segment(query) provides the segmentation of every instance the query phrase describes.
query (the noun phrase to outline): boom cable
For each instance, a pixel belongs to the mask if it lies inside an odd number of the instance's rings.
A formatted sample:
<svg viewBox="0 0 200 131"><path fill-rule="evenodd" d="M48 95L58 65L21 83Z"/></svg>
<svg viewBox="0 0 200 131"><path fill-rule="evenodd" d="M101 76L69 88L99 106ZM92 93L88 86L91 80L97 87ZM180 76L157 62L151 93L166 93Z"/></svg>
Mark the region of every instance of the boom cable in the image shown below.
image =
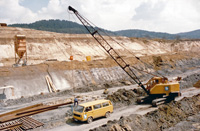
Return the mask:
<svg viewBox="0 0 200 131"><path fill-rule="evenodd" d="M79 13L81 16L82 17L85 19L92 25L97 29L107 36L108 37L117 44L127 51L132 55L139 61L145 65L149 66L148 65L148 64L140 59L139 57L135 56L135 54L129 50L122 44L118 42L109 35L104 31L89 20L85 17ZM140 72L143 72L154 76L158 76L154 74L147 71L142 70L132 65L131 67L132 67ZM153 66L151 63L150 65L153 67Z"/></svg>

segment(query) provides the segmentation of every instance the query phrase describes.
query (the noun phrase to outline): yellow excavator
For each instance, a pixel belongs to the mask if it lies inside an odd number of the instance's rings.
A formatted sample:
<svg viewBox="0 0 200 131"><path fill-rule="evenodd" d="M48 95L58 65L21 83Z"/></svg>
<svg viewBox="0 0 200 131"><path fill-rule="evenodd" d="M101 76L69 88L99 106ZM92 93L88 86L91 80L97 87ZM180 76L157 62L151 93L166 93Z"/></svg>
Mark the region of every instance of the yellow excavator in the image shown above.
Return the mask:
<svg viewBox="0 0 200 131"><path fill-rule="evenodd" d="M175 97L180 95L180 89L179 85L178 80L174 81L167 81L169 80L165 77L158 77L156 76L150 79L147 83L143 85L140 80L133 71L133 67L126 63L124 59L121 57L119 55L109 43L104 38L101 34L100 31L102 32L102 30L93 25L87 20L82 16L81 16L77 10L70 6L69 5L68 9L73 12L84 26L92 36L100 45L111 57L135 82L136 83L147 93L147 96L138 98L137 103L141 103L149 101L151 102L153 106L157 106L159 104L169 101L173 100ZM110 39L111 39L118 44L117 42L110 37ZM138 57L135 58L139 59Z"/></svg>

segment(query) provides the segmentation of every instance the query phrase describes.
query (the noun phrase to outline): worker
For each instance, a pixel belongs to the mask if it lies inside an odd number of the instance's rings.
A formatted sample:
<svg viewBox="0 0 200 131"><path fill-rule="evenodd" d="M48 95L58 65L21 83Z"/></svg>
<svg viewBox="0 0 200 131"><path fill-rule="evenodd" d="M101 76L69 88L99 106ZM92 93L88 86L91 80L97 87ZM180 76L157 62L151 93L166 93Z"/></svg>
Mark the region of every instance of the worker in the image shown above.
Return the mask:
<svg viewBox="0 0 200 131"><path fill-rule="evenodd" d="M74 102L74 106L77 106L78 104L78 100L75 96Z"/></svg>
<svg viewBox="0 0 200 131"><path fill-rule="evenodd" d="M108 94L108 89L106 88L103 93L104 94Z"/></svg>

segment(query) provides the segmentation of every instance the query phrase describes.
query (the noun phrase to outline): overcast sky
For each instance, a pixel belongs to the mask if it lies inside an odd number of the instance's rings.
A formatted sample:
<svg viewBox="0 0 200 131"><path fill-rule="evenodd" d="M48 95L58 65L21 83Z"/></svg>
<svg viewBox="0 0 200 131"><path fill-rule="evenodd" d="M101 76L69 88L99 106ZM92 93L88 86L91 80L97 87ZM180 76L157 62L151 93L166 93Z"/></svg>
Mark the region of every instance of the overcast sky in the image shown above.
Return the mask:
<svg viewBox="0 0 200 131"><path fill-rule="evenodd" d="M200 29L200 0L0 0L0 23L4 22L9 24L18 23L32 23L39 20L47 19L57 19L74 21L79 23L75 16L69 13L67 9L70 4L72 6L76 9L84 16L92 22L99 27L113 31L129 29L139 29L151 31L173 33L177 33L190 31Z"/></svg>

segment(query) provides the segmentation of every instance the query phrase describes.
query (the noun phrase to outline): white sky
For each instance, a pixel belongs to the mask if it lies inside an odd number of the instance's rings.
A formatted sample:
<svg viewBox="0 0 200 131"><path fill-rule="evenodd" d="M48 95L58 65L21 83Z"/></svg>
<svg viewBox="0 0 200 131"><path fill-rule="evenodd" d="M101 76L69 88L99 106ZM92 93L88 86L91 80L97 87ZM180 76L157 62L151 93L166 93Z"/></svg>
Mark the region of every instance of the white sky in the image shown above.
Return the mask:
<svg viewBox="0 0 200 131"><path fill-rule="evenodd" d="M18 23L32 23L39 20L48 19L57 19L74 21L79 23L75 16L71 16L73 15L68 13L68 6L70 5L80 12L84 16L92 22L99 27L109 30L115 31L119 30L132 29L139 29L151 31L173 33L177 33L190 31L200 29L200 0L0 0L0 23L4 22L9 24Z"/></svg>

